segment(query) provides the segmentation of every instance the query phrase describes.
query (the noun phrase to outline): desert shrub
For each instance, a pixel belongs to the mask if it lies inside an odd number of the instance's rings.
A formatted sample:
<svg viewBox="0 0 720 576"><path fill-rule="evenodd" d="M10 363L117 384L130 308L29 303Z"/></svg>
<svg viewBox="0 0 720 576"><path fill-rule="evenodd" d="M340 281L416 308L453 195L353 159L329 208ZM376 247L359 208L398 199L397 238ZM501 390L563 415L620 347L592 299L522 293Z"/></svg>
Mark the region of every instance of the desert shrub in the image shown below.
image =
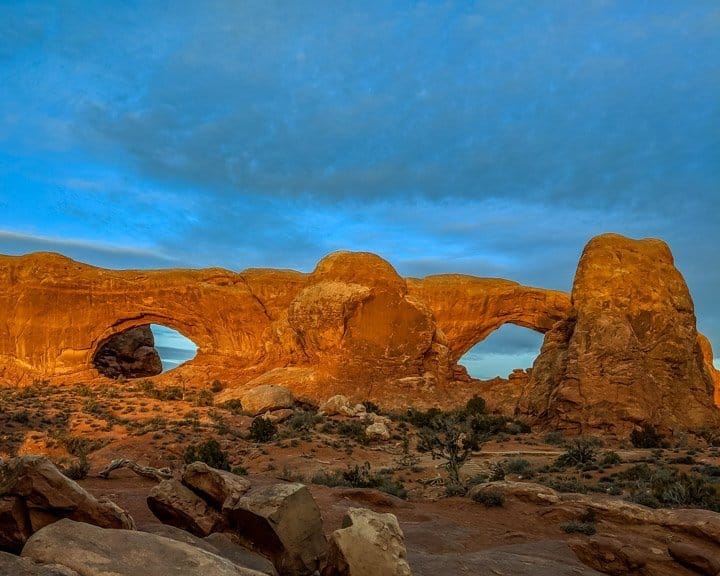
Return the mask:
<svg viewBox="0 0 720 576"><path fill-rule="evenodd" d="M81 480L87 477L90 469L90 465L88 461L85 457L80 457L78 460L73 462L62 471L64 475L72 480Z"/></svg>
<svg viewBox="0 0 720 576"><path fill-rule="evenodd" d="M579 437L573 439L567 443L565 452L557 459L556 464L561 467L576 466L592 463L595 459L599 442L598 439L591 437Z"/></svg>
<svg viewBox="0 0 720 576"><path fill-rule="evenodd" d="M253 419L250 428L249 435L252 440L263 443L269 441L277 434L277 428L275 424L268 419L261 417L257 417Z"/></svg>
<svg viewBox="0 0 720 576"><path fill-rule="evenodd" d="M28 424L30 420L30 415L28 411L22 410L13 413L10 417L11 421L21 424Z"/></svg>
<svg viewBox="0 0 720 576"><path fill-rule="evenodd" d="M239 476L243 476L248 475L248 471L246 467L240 465L232 468L231 471L234 474Z"/></svg>
<svg viewBox="0 0 720 576"><path fill-rule="evenodd" d="M54 435L55 440L72 455L82 459L87 457L92 452L99 449L103 446L103 442L99 440L93 440L80 436L75 436L62 432Z"/></svg>
<svg viewBox="0 0 720 576"><path fill-rule="evenodd" d="M504 494L498 491L486 490L482 491L479 491L472 495L472 498L474 502L481 504L487 508L494 507L499 507L503 506L505 502L505 498Z"/></svg>
<svg viewBox="0 0 720 576"><path fill-rule="evenodd" d="M184 454L184 460L187 465L197 461L203 462L211 467L223 470L230 470L227 453L223 451L218 441L213 438L209 438L203 444L192 444L187 447Z"/></svg>
<svg viewBox="0 0 720 576"><path fill-rule="evenodd" d="M354 440L361 444L367 444L369 440L365 432L366 426L359 422L353 421L348 422L338 422L333 430L340 435Z"/></svg>
<svg viewBox="0 0 720 576"><path fill-rule="evenodd" d="M559 526L563 531L567 533L576 533L583 534L589 536L595 535L597 531L595 524L590 522L574 521L570 521L572 522L563 523Z"/></svg>
<svg viewBox="0 0 720 576"><path fill-rule="evenodd" d="M444 466L448 472L449 484L461 484L460 470L474 449L478 450L485 438L479 434L459 416L440 418L431 421L430 425L423 428L418 432L418 450L422 452L430 452L432 459L440 459L445 461Z"/></svg>
<svg viewBox="0 0 720 576"><path fill-rule="evenodd" d="M342 471L326 472L322 471L315 474L311 480L312 483L334 487L338 486L360 488L371 488L394 495L403 499L407 498L407 492L401 482L394 479L390 471L384 470L373 472L368 461L362 465L348 466L346 470Z"/></svg>
<svg viewBox="0 0 720 576"><path fill-rule="evenodd" d="M465 415L471 416L477 414L484 414L486 411L486 404L485 400L481 397L474 395L471 399L467 401L465 408Z"/></svg>
<svg viewBox="0 0 720 576"><path fill-rule="evenodd" d="M545 485L559 492L570 493L586 493L588 490L586 486L580 482L578 478L574 477L563 476L549 479L543 482Z"/></svg>
<svg viewBox="0 0 720 576"><path fill-rule="evenodd" d="M200 407L211 406L213 405L213 394L209 389L205 389L197 392L195 399L195 404Z"/></svg>
<svg viewBox="0 0 720 576"><path fill-rule="evenodd" d="M219 405L219 407L227 410L234 414L238 414L242 413L243 409L242 404L240 399L231 399L226 401Z"/></svg>
<svg viewBox="0 0 720 576"><path fill-rule="evenodd" d="M705 440L709 446L716 447L720 447L720 428L703 428L697 431L697 435Z"/></svg>
<svg viewBox="0 0 720 576"><path fill-rule="evenodd" d="M285 423L289 431L298 432L308 431L314 429L316 425L324 420L324 417L317 414L317 413L310 411L304 411L296 411Z"/></svg>
<svg viewBox="0 0 720 576"><path fill-rule="evenodd" d="M506 474L506 470L503 462L501 461L499 462L495 462L491 464L490 469L489 481L492 482L501 481L505 479Z"/></svg>
<svg viewBox="0 0 720 576"><path fill-rule="evenodd" d="M365 408L367 412L372 412L378 414L380 414L381 411L379 406L375 403L370 401L363 401L362 403Z"/></svg>
<svg viewBox="0 0 720 576"><path fill-rule="evenodd" d="M636 429L631 432L630 439L633 446L637 448L659 448L663 446L664 436L658 432L652 424L645 423L640 430Z"/></svg>
<svg viewBox="0 0 720 576"><path fill-rule="evenodd" d="M712 465L709 464L705 465L693 466L693 472L712 478L720 480L720 466Z"/></svg>
<svg viewBox="0 0 720 576"><path fill-rule="evenodd" d="M672 467L660 466L653 466L643 463L620 472L614 475L615 481L630 492L629 500L652 507L696 507L720 511L720 496L713 484L704 477L696 474L687 474Z"/></svg>
<svg viewBox="0 0 720 576"><path fill-rule="evenodd" d="M223 383L219 380L215 379L210 385L210 391L213 393L217 393L221 392L224 388L224 387Z"/></svg>
<svg viewBox="0 0 720 576"><path fill-rule="evenodd" d="M609 451L604 452L600 460L601 465L609 466L613 466L621 463L622 461L619 455L615 452L611 450L607 450Z"/></svg>
<svg viewBox="0 0 720 576"><path fill-rule="evenodd" d="M545 435L544 440L546 444L561 446L565 444L566 441L564 435L559 431L552 431Z"/></svg>
<svg viewBox="0 0 720 576"><path fill-rule="evenodd" d="M532 466L528 460L521 458L511 458L503 462L503 466L507 474L513 474L521 476L525 478L531 478L533 474Z"/></svg>

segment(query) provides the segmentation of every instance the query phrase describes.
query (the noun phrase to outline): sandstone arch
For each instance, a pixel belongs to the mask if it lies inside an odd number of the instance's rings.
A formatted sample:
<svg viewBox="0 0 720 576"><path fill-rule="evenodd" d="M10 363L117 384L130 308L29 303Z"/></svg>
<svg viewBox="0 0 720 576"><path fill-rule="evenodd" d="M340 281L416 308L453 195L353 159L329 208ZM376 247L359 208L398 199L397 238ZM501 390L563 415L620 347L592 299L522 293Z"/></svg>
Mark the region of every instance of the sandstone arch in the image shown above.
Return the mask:
<svg viewBox="0 0 720 576"><path fill-rule="evenodd" d="M424 279L408 279L409 292L426 303L433 311L438 326L446 336L452 359L456 362L469 350L503 325L509 323L534 330L543 334L550 330L555 323L565 318L570 308L570 298L567 293L524 286L512 281L492 278L482 278L457 274L428 276Z"/></svg>

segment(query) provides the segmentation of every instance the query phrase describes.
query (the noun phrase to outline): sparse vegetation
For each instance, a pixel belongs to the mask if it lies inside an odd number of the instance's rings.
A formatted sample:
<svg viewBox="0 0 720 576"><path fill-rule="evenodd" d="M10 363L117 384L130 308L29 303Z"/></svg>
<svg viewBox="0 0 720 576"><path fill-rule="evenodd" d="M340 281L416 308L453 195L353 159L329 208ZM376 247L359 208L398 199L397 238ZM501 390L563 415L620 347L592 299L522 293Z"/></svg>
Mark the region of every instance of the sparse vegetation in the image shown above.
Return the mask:
<svg viewBox="0 0 720 576"><path fill-rule="evenodd" d="M203 462L211 467L223 470L230 470L227 452L223 451L218 441L213 438L210 438L200 445L192 444L187 447L184 454L184 462L188 464L198 461Z"/></svg>
<svg viewBox="0 0 720 576"><path fill-rule="evenodd" d="M474 502L481 504L487 508L494 507L499 507L503 506L505 502L505 498L504 494L498 491L488 490L481 490L472 495L472 498Z"/></svg>
<svg viewBox="0 0 720 576"><path fill-rule="evenodd" d="M640 430L636 429L631 432L630 439L633 446L637 448L661 448L664 444L664 436L658 432L652 424L645 423Z"/></svg>
<svg viewBox="0 0 720 576"><path fill-rule="evenodd" d="M356 465L352 467L349 466L345 471L325 472L319 472L312 477L311 482L315 484L319 484L333 487L340 486L359 488L373 488L399 497L403 499L407 497L407 493L402 483L392 478L392 472L388 470L373 472L369 463L365 462L362 466Z"/></svg>
<svg viewBox="0 0 720 576"><path fill-rule="evenodd" d="M249 436L253 441L262 443L271 441L277 433L277 427L274 423L267 419L259 416L259 417L254 418L250 427Z"/></svg>

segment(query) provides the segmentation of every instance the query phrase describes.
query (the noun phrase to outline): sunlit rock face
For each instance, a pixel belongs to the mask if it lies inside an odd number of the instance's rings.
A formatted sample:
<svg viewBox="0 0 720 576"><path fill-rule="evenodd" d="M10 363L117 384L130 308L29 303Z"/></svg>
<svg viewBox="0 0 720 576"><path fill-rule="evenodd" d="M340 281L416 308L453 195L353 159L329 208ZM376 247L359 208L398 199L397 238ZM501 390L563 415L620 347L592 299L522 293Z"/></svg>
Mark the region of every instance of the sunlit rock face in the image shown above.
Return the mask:
<svg viewBox="0 0 720 576"><path fill-rule="evenodd" d="M669 428L691 428L717 421L719 413L713 402L714 386L710 363L701 349L692 299L684 279L675 266L670 250L664 242L655 239L633 240L609 233L595 238L584 249L575 278L572 293L572 307L567 317L547 333L540 355L535 362L520 408L527 414L538 415L561 426L578 429L608 428L619 431L643 422L652 422Z"/></svg>
<svg viewBox="0 0 720 576"><path fill-rule="evenodd" d="M312 273L254 268L238 273L220 269L141 271L113 271L88 266L56 254L40 253L19 257L0 256L0 382L15 385L46 377L61 383L101 377L91 362L100 347L116 334L140 326L159 323L182 333L199 346L196 357L173 370L155 377L159 381L202 386L217 378L239 393L259 384L286 385L298 399L319 402L340 393L353 402L370 400L388 408L459 406L476 393L486 397L490 406L509 412L521 410L570 427L584 422L596 427L620 420L631 422L661 418L690 427L716 415L712 408L711 351L696 332L692 300L665 244L655 240L633 241L614 235L591 240L580 264L572 294L524 286L506 280L444 274L423 279L402 279L388 262L370 253L337 252L323 258ZM547 334L531 376L483 384L470 378L457 362L467 350L507 322Z"/></svg>

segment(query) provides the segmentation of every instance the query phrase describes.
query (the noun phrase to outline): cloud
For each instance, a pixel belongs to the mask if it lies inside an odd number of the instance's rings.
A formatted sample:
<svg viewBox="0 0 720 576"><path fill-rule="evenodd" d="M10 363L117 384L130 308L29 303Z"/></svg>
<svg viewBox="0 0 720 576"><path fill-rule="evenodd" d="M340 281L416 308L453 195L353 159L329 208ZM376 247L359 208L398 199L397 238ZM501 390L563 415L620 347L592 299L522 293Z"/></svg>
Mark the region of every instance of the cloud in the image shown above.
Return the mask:
<svg viewBox="0 0 720 576"><path fill-rule="evenodd" d="M102 262L103 266L117 269L159 267L163 268L179 266L177 261L159 252L152 249L107 245L93 241L37 236L0 230L0 254L21 255L39 251L57 252L83 262Z"/></svg>

